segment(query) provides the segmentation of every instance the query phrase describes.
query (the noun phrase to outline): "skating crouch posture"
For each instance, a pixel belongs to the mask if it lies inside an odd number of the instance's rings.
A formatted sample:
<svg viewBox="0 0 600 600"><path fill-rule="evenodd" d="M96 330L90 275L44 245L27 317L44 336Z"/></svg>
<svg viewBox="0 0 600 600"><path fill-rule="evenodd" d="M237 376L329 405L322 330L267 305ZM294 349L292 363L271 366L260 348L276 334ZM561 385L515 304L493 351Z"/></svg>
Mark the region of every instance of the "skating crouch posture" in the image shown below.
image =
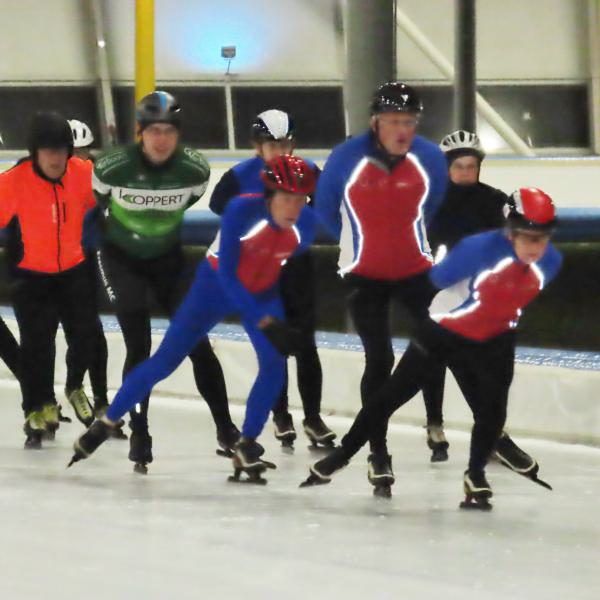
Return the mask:
<svg viewBox="0 0 600 600"><path fill-rule="evenodd" d="M460 507L492 508L488 500L493 494L485 475L485 467L503 429L509 391L514 369L515 330L522 311L558 273L562 256L549 241L556 224L555 210L551 198L539 189L523 188L514 193L508 201L506 228L470 236L461 241L430 273L431 283L441 291L435 298L430 309L430 317L423 322L392 375L360 412L338 449L311 467L309 477L303 486L328 483L333 473L345 466L370 437L385 438L389 417L417 393L428 376L431 364L441 360L450 367L474 416L469 463L464 478L466 500ZM369 479L374 486L376 495L390 496L394 477L389 459L386 470L370 463ZM525 474L536 481L537 468Z"/></svg>
<svg viewBox="0 0 600 600"><path fill-rule="evenodd" d="M157 352L130 372L103 418L98 420L75 442L73 462L86 458L108 437L111 429L125 413L149 394L154 385L171 374L203 337L225 317L233 313L238 314L256 352L259 366L258 374L248 398L241 438L235 447L233 459L236 477L245 471L253 481L264 482L259 474L272 464L260 460L264 450L256 441L284 384L286 355L295 353L296 334L283 321L283 311L277 284L282 265L291 256L307 250L314 237L316 220L313 211L306 206L307 196L313 191L315 179L313 171L301 158L285 155L268 162L261 175L266 187L266 195L255 198L241 198L231 201L223 215L220 231L206 258L199 266L191 288L173 319Z"/></svg>

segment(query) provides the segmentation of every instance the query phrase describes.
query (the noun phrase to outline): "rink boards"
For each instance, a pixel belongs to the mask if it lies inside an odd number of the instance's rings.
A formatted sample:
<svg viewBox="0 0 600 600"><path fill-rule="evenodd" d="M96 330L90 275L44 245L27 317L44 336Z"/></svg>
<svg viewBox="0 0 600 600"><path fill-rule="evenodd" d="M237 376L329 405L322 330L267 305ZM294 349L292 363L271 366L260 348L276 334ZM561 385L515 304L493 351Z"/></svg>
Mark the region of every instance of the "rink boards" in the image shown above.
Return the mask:
<svg viewBox="0 0 600 600"><path fill-rule="evenodd" d="M600 387L600 354L518 348L514 383L510 395L507 428L514 435L596 445L600 445L600 403L597 392ZM350 334L318 333L318 342L324 377L322 414L355 415L360 408L359 385L364 363L362 348L357 337ZM253 350L243 330L238 325L220 325L210 336L223 368L231 401L243 404L255 376L257 367ZM108 382L111 389L116 390L120 383L125 351L118 325L113 317L103 317L109 349ZM448 428L470 430L472 417L452 377L447 376L444 409L445 420ZM178 370L155 388L161 394L198 400L190 362L186 361ZM425 416L423 401L419 395L392 417L397 423L424 424ZM61 330L57 342L56 385L61 391L65 383L64 340ZM290 405L297 408L301 406L296 384L295 365L290 358ZM153 348L157 347L168 323L164 320L153 320ZM17 334L16 323L10 309L2 309L1 313L11 329ZM395 340L394 346L397 357L401 355L406 341ZM3 363L0 368L0 378L12 378Z"/></svg>

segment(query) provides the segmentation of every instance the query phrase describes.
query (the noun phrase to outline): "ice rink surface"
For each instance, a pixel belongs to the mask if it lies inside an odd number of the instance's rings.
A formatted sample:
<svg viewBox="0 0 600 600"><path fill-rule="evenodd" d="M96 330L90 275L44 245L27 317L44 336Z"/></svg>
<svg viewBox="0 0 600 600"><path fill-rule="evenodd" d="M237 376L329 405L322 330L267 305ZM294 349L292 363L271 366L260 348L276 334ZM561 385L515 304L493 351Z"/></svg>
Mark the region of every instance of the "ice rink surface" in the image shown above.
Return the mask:
<svg viewBox="0 0 600 600"><path fill-rule="evenodd" d="M294 456L283 454L273 437L270 423L265 431L266 457L277 463L278 470L269 472L266 488L225 482L231 470L229 461L215 455L214 426L202 402L156 398L150 411L155 459L148 476L135 475L127 458L128 442L110 441L91 458L65 471L73 439L83 430L79 423L65 424L43 451L24 451L17 387L7 384L3 386L0 413L0 598L13 600L46 599L216 599L432 599L598 599L600 595L600 449L527 440L521 444L542 463L541 475L555 487L552 493L495 464L487 471L495 493L492 513L461 512L458 508L468 447L466 434L449 432L450 460L445 464L431 466L422 428L392 426L389 438L397 479L392 500L374 499L366 477L366 453L362 454L328 486L298 490L314 457L300 433ZM339 434L348 428L349 420L329 417L328 421ZM242 411L234 408L234 420L241 422Z"/></svg>

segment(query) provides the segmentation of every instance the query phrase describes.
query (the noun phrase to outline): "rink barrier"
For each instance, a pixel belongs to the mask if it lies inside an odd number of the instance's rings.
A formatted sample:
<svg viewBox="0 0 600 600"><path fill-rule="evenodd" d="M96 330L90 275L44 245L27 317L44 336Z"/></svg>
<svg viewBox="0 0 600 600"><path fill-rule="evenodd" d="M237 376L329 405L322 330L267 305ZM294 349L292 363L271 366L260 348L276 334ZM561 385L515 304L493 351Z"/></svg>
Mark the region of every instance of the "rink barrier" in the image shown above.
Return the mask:
<svg viewBox="0 0 600 600"><path fill-rule="evenodd" d="M515 378L511 391L507 429L513 435L600 446L600 402L598 396L600 385L600 353L519 347L516 354ZM317 332L317 341L324 374L322 410L324 415L330 414L354 416L360 408L359 387L364 361L360 340L353 334ZM257 367L254 352L242 327L234 324L221 324L211 332L210 339L224 369L229 396L234 403L243 403L256 374ZM109 349L108 380L111 390L116 390L120 384L125 350L117 320L112 316L101 316ZM447 375L444 408L446 426L451 429L470 430L473 419L452 376ZM173 374L157 386L156 392L162 395L197 399L191 363L187 361ZM425 425L424 406L421 398L415 398L394 414L394 422ZM65 344L61 329L57 338L56 384L57 398L61 399L66 375L64 360ZM295 367L291 359L290 364L290 406L300 409L301 405L297 390ZM169 322L164 319L152 319L153 348L159 344ZM0 313L16 336L18 331L12 309L3 307ZM397 358L406 348L407 340L393 339L393 347ZM13 378L4 364L0 364L0 378L9 379Z"/></svg>

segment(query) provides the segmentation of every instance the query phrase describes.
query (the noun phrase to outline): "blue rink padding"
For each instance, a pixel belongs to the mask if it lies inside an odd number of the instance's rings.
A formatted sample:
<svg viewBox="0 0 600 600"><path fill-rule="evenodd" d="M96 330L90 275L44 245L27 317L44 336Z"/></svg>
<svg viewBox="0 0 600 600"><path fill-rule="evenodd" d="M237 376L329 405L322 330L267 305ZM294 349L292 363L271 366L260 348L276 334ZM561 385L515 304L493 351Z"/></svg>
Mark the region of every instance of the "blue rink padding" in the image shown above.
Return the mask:
<svg viewBox="0 0 600 600"><path fill-rule="evenodd" d="M591 371L600 371L600 353L584 351L535 348L523 346L518 346L516 353L516 363L535 366L559 367L569 369ZM318 348L358 352L363 352L363 347L357 334L318 331L316 337ZM240 342L250 342L242 326L237 324L219 324L211 331L209 338ZM101 318L105 332L121 332L116 317L102 314ZM151 330L153 334L163 335L168 327L168 319L154 318L151 322ZM395 353L402 353L408 345L408 340L403 338L393 338L393 348ZM0 317L14 319L14 312L10 307L0 306Z"/></svg>

